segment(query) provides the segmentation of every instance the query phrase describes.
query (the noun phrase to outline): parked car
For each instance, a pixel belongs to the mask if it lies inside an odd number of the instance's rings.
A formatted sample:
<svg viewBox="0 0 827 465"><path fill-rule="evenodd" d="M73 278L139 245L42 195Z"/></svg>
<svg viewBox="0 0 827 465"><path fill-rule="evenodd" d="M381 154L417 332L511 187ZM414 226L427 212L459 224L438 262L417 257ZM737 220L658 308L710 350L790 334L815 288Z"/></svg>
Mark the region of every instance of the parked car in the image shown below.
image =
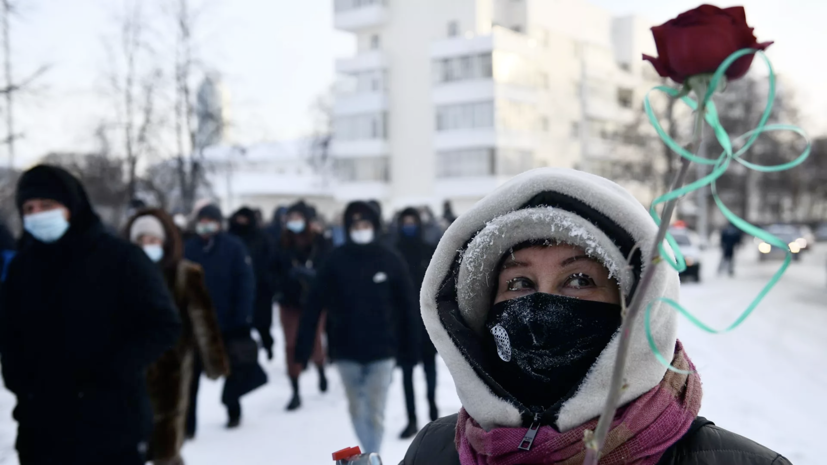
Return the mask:
<svg viewBox="0 0 827 465"><path fill-rule="evenodd" d="M755 242L757 245L759 253L759 261L764 261L770 259L783 259L786 255L788 249L792 252L793 260L798 261L802 250L808 245L804 237L805 233L797 226L786 224L774 224L763 229L772 234L788 245L788 248L780 248L756 238Z"/></svg>
<svg viewBox="0 0 827 465"><path fill-rule="evenodd" d="M674 238L680 248L680 250L684 257L686 264L686 269L680 275L681 279L691 279L697 282L701 282L701 277L700 273L701 267L701 253L700 238L697 233L689 229L682 227L672 227L669 231Z"/></svg>
<svg viewBox="0 0 827 465"><path fill-rule="evenodd" d="M827 241L827 223L820 223L816 228L814 235L817 242L822 242Z"/></svg>

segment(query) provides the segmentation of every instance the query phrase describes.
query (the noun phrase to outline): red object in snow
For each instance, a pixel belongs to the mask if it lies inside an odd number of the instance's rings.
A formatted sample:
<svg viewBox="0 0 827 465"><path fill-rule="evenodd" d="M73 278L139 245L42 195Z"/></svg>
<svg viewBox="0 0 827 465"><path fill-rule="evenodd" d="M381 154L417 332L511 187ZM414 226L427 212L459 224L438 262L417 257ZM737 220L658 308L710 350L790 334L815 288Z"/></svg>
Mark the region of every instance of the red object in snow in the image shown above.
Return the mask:
<svg viewBox="0 0 827 465"><path fill-rule="evenodd" d="M333 453L332 456L333 461L348 459L361 454L361 450L359 446L351 447L343 449Z"/></svg>

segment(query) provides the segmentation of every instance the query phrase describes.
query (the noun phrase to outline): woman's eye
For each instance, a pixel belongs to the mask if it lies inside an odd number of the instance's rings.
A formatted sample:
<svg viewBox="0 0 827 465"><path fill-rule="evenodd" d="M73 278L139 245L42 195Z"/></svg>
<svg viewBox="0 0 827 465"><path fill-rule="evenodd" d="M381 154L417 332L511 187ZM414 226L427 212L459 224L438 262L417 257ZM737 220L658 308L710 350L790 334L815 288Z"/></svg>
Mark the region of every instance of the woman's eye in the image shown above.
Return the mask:
<svg viewBox="0 0 827 465"><path fill-rule="evenodd" d="M530 279L522 277L518 277L507 281L507 287L508 291L518 291L530 289L534 289L534 283Z"/></svg>
<svg viewBox="0 0 827 465"><path fill-rule="evenodd" d="M569 277L566 283L566 287L570 287L576 289L581 289L588 288L596 286L595 281L590 277L582 273L578 273Z"/></svg>

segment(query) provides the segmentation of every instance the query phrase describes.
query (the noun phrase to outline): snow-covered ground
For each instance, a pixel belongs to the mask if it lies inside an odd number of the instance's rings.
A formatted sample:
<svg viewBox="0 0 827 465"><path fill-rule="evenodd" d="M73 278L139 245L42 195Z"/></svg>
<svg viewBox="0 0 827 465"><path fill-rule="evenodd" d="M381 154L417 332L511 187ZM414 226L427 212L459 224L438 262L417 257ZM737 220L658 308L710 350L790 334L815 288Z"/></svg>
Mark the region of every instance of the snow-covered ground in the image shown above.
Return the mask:
<svg viewBox="0 0 827 465"><path fill-rule="evenodd" d="M816 465L824 463L818 444L823 443L827 413L827 312L827 246L804 255L801 262L793 264L778 286L739 329L725 335L708 335L684 322L679 332L688 352L696 364L704 382L704 403L701 413L721 426L751 438L784 454L796 465ZM288 413L283 410L290 396L281 353L276 360L265 364L270 376L270 384L243 399L244 421L239 431L224 430L225 413L219 402L221 383L203 380L199 405L199 433L196 440L185 445L184 454L187 464L246 465L311 465L331 463L330 453L341 448L358 444L349 421L343 389L334 366L330 368L331 388L327 394L318 393L316 374L310 370L302 379L304 406L298 412ZM757 252L750 245L739 254L736 278L716 277L718 251L705 252L702 284L688 283L683 286L682 300L686 307L708 321L724 326L735 318L773 274L780 262L759 263L756 259ZM387 432L382 454L386 464L398 464L411 441L398 440L398 434L406 424L400 372L396 371L387 410ZM3 390L0 394L0 465L17 465L17 459L13 449L15 425L10 415L15 399ZM438 401L443 414L453 413L461 407L446 367L440 363ZM423 375L418 371L417 392L420 421L427 419Z"/></svg>

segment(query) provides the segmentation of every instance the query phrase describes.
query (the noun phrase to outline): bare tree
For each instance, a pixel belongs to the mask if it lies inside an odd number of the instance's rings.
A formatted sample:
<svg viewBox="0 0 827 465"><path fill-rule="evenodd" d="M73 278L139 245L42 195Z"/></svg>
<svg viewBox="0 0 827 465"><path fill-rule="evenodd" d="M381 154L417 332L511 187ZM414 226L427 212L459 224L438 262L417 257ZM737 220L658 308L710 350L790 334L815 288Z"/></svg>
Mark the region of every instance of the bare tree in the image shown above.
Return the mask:
<svg viewBox="0 0 827 465"><path fill-rule="evenodd" d="M333 90L332 88L318 96L311 106L310 110L313 123L313 132L309 142L307 160L313 170L324 177L328 175L331 167L330 148L330 144L333 138Z"/></svg>
<svg viewBox="0 0 827 465"><path fill-rule="evenodd" d="M6 137L1 141L7 146L9 167L13 167L15 158L15 141L23 136L16 132L15 125L15 98L19 92L28 90L35 81L49 69L46 65L41 66L27 77L19 81L14 78L12 63L11 26L11 17L17 13L17 3L10 0L2 0L1 9L2 18L0 22L0 28L2 28L3 64L3 70L5 85L0 91L4 95L6 110L5 115Z"/></svg>
<svg viewBox="0 0 827 465"><path fill-rule="evenodd" d="M140 163L157 150L153 143L153 136L158 124L156 112L158 88L161 84L162 72L157 63L157 58L147 38L147 21L143 3L137 0L125 0L119 23L117 48L111 47L109 41L105 42L111 65L108 81L115 104L116 120L115 126L121 134L123 155L126 166L127 192L130 197L135 197L139 182L138 168Z"/></svg>

